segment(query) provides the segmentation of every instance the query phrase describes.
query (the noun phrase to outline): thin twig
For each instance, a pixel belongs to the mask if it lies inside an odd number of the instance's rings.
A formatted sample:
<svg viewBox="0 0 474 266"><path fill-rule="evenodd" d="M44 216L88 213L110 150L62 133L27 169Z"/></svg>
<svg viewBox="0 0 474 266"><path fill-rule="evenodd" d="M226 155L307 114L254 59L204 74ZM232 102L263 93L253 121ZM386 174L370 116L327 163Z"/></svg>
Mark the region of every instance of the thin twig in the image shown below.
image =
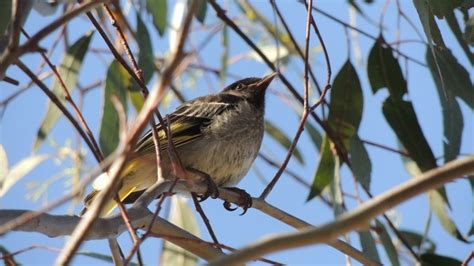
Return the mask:
<svg viewBox="0 0 474 266"><path fill-rule="evenodd" d="M203 210L201 206L199 201L198 201L196 193L192 193L191 195L192 195L193 202L197 211L200 215L212 239L217 248L220 248L220 244L221 245L217 238L217 237L211 225L209 220Z"/></svg>

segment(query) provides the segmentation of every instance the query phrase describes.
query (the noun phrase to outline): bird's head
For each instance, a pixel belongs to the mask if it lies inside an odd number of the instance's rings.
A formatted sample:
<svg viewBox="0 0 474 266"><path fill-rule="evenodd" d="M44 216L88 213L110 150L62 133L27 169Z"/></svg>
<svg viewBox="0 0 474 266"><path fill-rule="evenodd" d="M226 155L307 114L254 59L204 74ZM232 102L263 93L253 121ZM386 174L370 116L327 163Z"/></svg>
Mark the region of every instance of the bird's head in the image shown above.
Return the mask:
<svg viewBox="0 0 474 266"><path fill-rule="evenodd" d="M252 77L243 79L235 82L226 87L222 92L242 97L247 101L253 104L258 108L263 108L265 100L265 93L267 88L276 75L280 74L277 72L275 72L262 78L258 78Z"/></svg>

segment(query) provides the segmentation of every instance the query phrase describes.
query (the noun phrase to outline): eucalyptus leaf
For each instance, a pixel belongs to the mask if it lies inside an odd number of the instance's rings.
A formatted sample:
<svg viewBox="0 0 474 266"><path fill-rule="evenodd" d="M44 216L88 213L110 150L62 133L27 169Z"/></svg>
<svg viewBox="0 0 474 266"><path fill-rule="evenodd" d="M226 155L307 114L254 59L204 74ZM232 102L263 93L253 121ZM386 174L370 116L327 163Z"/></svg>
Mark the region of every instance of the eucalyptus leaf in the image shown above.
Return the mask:
<svg viewBox="0 0 474 266"><path fill-rule="evenodd" d="M0 1L0 37L4 35L6 30L8 27L10 22L11 16L11 11L12 1Z"/></svg>
<svg viewBox="0 0 474 266"><path fill-rule="evenodd" d="M359 234L359 238L362 249L365 256L373 260L380 262L380 258L376 247L375 241L370 231L359 231L358 234Z"/></svg>
<svg viewBox="0 0 474 266"><path fill-rule="evenodd" d="M449 257L436 254L429 253L425 253L420 256L420 261L421 266L436 266L440 265L447 266L457 266L462 265L462 261Z"/></svg>
<svg viewBox="0 0 474 266"><path fill-rule="evenodd" d="M426 36L430 45L433 43L441 47L446 48L442 35L436 22L434 19L434 16L429 5L428 1L424 0L413 0L416 9L422 25Z"/></svg>
<svg viewBox="0 0 474 266"><path fill-rule="evenodd" d="M342 139L345 146L345 151L349 150L349 139L356 134L358 130L362 116L363 106L363 97L360 82L357 73L349 60L348 59L336 76L331 89L330 106L330 110L328 118L328 122L332 129L338 137L338 139Z"/></svg>
<svg viewBox="0 0 474 266"><path fill-rule="evenodd" d="M323 138L321 134L311 123L307 121L305 124L305 129L308 133L313 143L318 151L321 150L322 140Z"/></svg>
<svg viewBox="0 0 474 266"><path fill-rule="evenodd" d="M370 190L371 173L372 167L369 155L364 145L358 136L359 135L354 135L350 140L350 146L349 151L351 162L351 168L356 178L361 185L368 190Z"/></svg>
<svg viewBox="0 0 474 266"><path fill-rule="evenodd" d="M380 240L390 261L390 264L394 266L399 266L400 264L398 257L398 253L389 234L387 230L383 224L377 220L376 221L377 231Z"/></svg>
<svg viewBox="0 0 474 266"><path fill-rule="evenodd" d="M197 9L196 9L194 14L196 18L199 22L204 23L205 17L206 17L207 9L207 1L205 0L196 0L194 1L198 1L198 5Z"/></svg>
<svg viewBox="0 0 474 266"><path fill-rule="evenodd" d="M148 11L151 15L153 19L153 23L158 32L160 36L163 36L165 32L167 20L167 0L147 0L147 9Z"/></svg>
<svg viewBox="0 0 474 266"><path fill-rule="evenodd" d="M110 65L108 69L105 85L105 89L103 101L104 101L103 108L103 113L101 121L99 143L104 154L106 156L110 155L116 148L119 142L120 126L119 115L115 107L112 102L112 95L116 96L124 108L126 116L127 104L126 93L130 83L130 79L127 71L115 59Z"/></svg>
<svg viewBox="0 0 474 266"><path fill-rule="evenodd" d="M169 221L175 225L180 227L190 233L194 235L199 236L199 227L195 216L190 208L187 204L185 199L177 197L172 197L171 202L171 208L169 217ZM160 265L170 265L193 266L197 264L198 259L195 255L190 252L183 249L170 242L166 241L163 245L160 260Z"/></svg>
<svg viewBox="0 0 474 266"><path fill-rule="evenodd" d="M291 139L285 135L285 133L280 129L272 123L268 121L265 121L265 131L282 146L286 149L289 149L292 143ZM304 160L302 155L298 148L295 148L293 154L299 163L304 164Z"/></svg>
<svg viewBox="0 0 474 266"><path fill-rule="evenodd" d="M418 253L424 253L426 252L431 253L435 251L436 249L436 244L430 239L425 237L421 234L417 232L407 230L403 230L399 229L399 234L402 236L406 243L407 243L414 249L418 251Z"/></svg>
<svg viewBox="0 0 474 266"><path fill-rule="evenodd" d="M63 80L67 90L71 93L75 88L77 84L77 79L81 69L83 60L87 51L94 32L90 32L78 39L72 46L68 48L60 64L57 68L59 75ZM37 150L46 138L57 122L62 113L55 104L51 102L48 102L46 113L42 121L33 146L33 150ZM52 91L60 100L63 104L66 102L64 90L58 78L56 77L53 84Z"/></svg>
<svg viewBox="0 0 474 266"><path fill-rule="evenodd" d="M332 151L331 147L331 143L328 137L326 135L323 139L323 142L320 154L320 159L316 173L313 179L313 182L307 200L308 201L319 195L327 185L331 183L334 178L336 165L335 162L335 157Z"/></svg>

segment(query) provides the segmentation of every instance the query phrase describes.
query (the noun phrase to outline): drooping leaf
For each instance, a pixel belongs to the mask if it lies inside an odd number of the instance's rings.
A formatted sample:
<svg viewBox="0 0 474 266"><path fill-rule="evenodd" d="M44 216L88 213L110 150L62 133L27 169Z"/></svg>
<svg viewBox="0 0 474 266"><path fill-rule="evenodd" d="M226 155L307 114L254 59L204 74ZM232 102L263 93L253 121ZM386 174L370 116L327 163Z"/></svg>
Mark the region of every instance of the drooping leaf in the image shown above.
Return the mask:
<svg viewBox="0 0 474 266"><path fill-rule="evenodd" d="M375 241L370 231L358 231L359 238L362 249L365 256L373 260L380 262L380 258L376 247Z"/></svg>
<svg viewBox="0 0 474 266"><path fill-rule="evenodd" d="M318 151L321 150L322 140L323 138L321 134L311 123L307 122L305 124L305 129L308 133L313 143Z"/></svg>
<svg viewBox="0 0 474 266"><path fill-rule="evenodd" d="M474 14L471 14L468 20L465 25L464 36L465 41L471 46L474 46Z"/></svg>
<svg viewBox="0 0 474 266"><path fill-rule="evenodd" d="M153 19L153 23L158 32L160 36L163 36L165 32L167 20L167 0L147 0L147 9L148 11L151 15Z"/></svg>
<svg viewBox="0 0 474 266"><path fill-rule="evenodd" d="M222 53L220 57L221 66L220 77L221 83L224 84L227 76L229 53L228 30L228 26L224 24L222 31L221 39L222 49Z"/></svg>
<svg viewBox="0 0 474 266"><path fill-rule="evenodd" d="M351 162L351 168L354 174L358 181L364 188L368 189L370 188L371 174L371 162L367 151L364 145L358 136L359 135L354 135L350 140L350 144L349 151Z"/></svg>
<svg viewBox="0 0 474 266"><path fill-rule="evenodd" d="M197 223L196 219L192 211L186 203L185 199L177 197L172 197L171 202L171 208L169 217L169 221L174 224L180 227L190 233L194 235L199 236L199 227ZM163 245L163 247L160 259L160 265L170 265L193 266L197 264L198 258L193 254L175 245L170 242L166 241Z"/></svg>
<svg viewBox="0 0 474 266"><path fill-rule="evenodd" d="M420 256L420 258L421 266L435 266L439 265L448 266L457 266L462 265L462 262L456 259L449 257L436 254L429 253L425 253Z"/></svg>
<svg viewBox="0 0 474 266"><path fill-rule="evenodd" d="M437 45L444 48L446 47L439 29L429 5L428 1L424 0L413 0L416 9L422 25L426 36L430 45L433 43Z"/></svg>
<svg viewBox="0 0 474 266"><path fill-rule="evenodd" d="M399 266L400 264L398 257L398 253L392 240L385 227L382 223L377 220L376 221L377 231L380 240L389 259L390 260L390 264L394 266Z"/></svg>
<svg viewBox="0 0 474 266"><path fill-rule="evenodd" d="M424 172L433 168L437 167L436 160L418 122L415 112L411 103L400 99L397 100L390 97L385 100L383 107L383 112L386 119L396 134L398 138L416 163L422 172Z"/></svg>
<svg viewBox="0 0 474 266"><path fill-rule="evenodd" d="M445 162L451 161L457 157L460 151L461 142L464 123L461 110L454 96L454 91L456 86L466 86L466 84L462 84L462 81L454 78L462 76L449 66L444 65L441 61L441 54L435 53L440 64L436 65L432 50L427 49L426 58L429 68L435 82L441 104L443 119L443 124L444 138L443 142L444 148L444 154ZM469 77L467 77L467 83L470 85ZM438 47L434 47L435 51L437 51ZM461 70L464 70L461 65Z"/></svg>
<svg viewBox="0 0 474 266"><path fill-rule="evenodd" d="M326 135L323 139L323 142L320 154L320 159L316 173L313 180L309 194L307 200L308 201L319 195L326 186L331 183L334 178L335 170L335 165L336 167L334 155L331 148L331 143L328 137Z"/></svg>
<svg viewBox="0 0 474 266"><path fill-rule="evenodd" d="M32 155L22 160L15 165L9 170L5 173L0 173L0 198L16 183L22 178L30 172L37 166L42 162L50 156L47 155Z"/></svg>
<svg viewBox="0 0 474 266"><path fill-rule="evenodd" d="M474 175L469 175L468 178L470 185L471 189L472 205L473 210L471 215L473 216L471 224L471 227L468 233L468 236L470 236L474 235Z"/></svg>
<svg viewBox="0 0 474 266"><path fill-rule="evenodd" d="M59 75L62 79L67 89L71 93L75 88L77 83L77 79L86 53L94 32L90 32L76 41L72 46L68 48L59 66L57 67ZM47 110L39 129L37 135L33 148L33 150L37 150L46 138L57 122L62 113L53 102L48 102ZM61 85L60 81L56 78L53 83L52 92L60 99L63 104L66 102L65 97L64 90Z"/></svg>
<svg viewBox="0 0 474 266"><path fill-rule="evenodd" d="M11 16L11 11L12 1L0 1L0 37L3 36L9 24Z"/></svg>
<svg viewBox="0 0 474 266"><path fill-rule="evenodd" d="M341 183L340 164L340 160L338 156L335 156L334 159L335 164L334 171L334 177L330 184L329 188L329 192L332 205L333 209L334 216L337 217L343 213L344 211L344 199L341 188Z"/></svg>
<svg viewBox="0 0 474 266"><path fill-rule="evenodd" d="M127 108L127 104L126 95L130 82L129 76L126 70L118 62L114 60L110 65L108 69L105 85L103 112L101 121L99 142L102 150L105 156L110 155L116 148L119 142L120 127L119 122L119 116L115 107L112 102L112 95L115 95L120 101L126 112Z"/></svg>
<svg viewBox="0 0 474 266"><path fill-rule="evenodd" d="M395 98L402 98L407 91L407 87L405 79L403 77L402 71L397 60L393 55L393 50L389 47L385 46L384 41L381 35L374 44L369 54L368 61L368 70L367 70L369 79L373 92L375 93L380 89L386 87L389 91L390 95Z"/></svg>
<svg viewBox="0 0 474 266"><path fill-rule="evenodd" d="M207 1L205 0L195 0L198 1L198 6L196 10L195 11L194 15L199 22L204 23L205 17L206 17L207 9Z"/></svg>
<svg viewBox="0 0 474 266"><path fill-rule="evenodd" d="M5 149L2 147L4 146L0 144L0 180L3 180L6 176L8 172L8 158Z"/></svg>
<svg viewBox="0 0 474 266"><path fill-rule="evenodd" d="M471 81L469 72L459 63L448 48L443 49L435 46L432 50L438 61L438 65L447 90L449 90L456 96L460 98L474 110L474 87ZM437 85L441 84L439 75L437 71L433 56L434 55L427 52L427 61L435 81Z"/></svg>
<svg viewBox="0 0 474 266"><path fill-rule="evenodd" d="M286 149L290 148L292 142L290 138L286 136L284 132L272 123L268 121L265 121L265 131L274 139L281 145ZM299 163L304 164L304 160L300 152L297 148L295 148L293 154Z"/></svg>
<svg viewBox="0 0 474 266"><path fill-rule="evenodd" d="M456 17L453 10L461 5L461 1L447 1L429 0L429 5L434 15L441 19L446 19L447 22L452 32L456 38L459 44L465 53L466 57L469 59L471 64L474 64L474 53L471 52L468 45L463 36L463 33Z"/></svg>
<svg viewBox="0 0 474 266"><path fill-rule="evenodd" d="M443 193L445 191L436 190L428 192L430 208L434 211L444 229L450 234L462 242L469 243L469 241L461 234L453 220L449 215L447 209L448 207L445 201Z"/></svg>
<svg viewBox="0 0 474 266"><path fill-rule="evenodd" d="M407 243L415 250L419 252L417 253L425 253L423 252L431 253L435 251L436 249L436 244L430 239L425 237L421 234L416 232L406 230L402 230L398 229L399 233L402 236L406 243Z"/></svg>
<svg viewBox="0 0 474 266"><path fill-rule="evenodd" d="M345 151L349 151L349 139L357 133L361 120L363 108L363 99L361 85L357 73L349 60L348 59L336 76L331 89L329 115L328 122L334 132L337 134L338 138L343 140L345 147Z"/></svg>

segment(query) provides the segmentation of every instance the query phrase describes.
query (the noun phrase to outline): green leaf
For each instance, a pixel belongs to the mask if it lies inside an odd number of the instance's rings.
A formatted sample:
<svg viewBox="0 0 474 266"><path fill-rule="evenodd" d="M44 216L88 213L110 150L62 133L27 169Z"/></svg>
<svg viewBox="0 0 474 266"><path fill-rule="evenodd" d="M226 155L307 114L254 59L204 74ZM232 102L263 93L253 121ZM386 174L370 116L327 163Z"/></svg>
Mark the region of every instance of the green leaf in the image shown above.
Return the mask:
<svg viewBox="0 0 474 266"><path fill-rule="evenodd" d="M413 0L416 9L424 30L426 36L430 45L434 42L437 46L446 47L443 40L442 36L430 8L429 4L427 0Z"/></svg>
<svg viewBox="0 0 474 266"><path fill-rule="evenodd" d="M380 262L380 258L376 247L375 241L370 231L359 231L358 234L359 234L359 238L362 249L365 256L373 260Z"/></svg>
<svg viewBox="0 0 474 266"><path fill-rule="evenodd" d="M330 184L329 189L329 193L333 210L334 216L337 217L343 213L344 211L344 199L341 188L340 162L339 156L335 156L334 159L335 163L334 172L334 177Z"/></svg>
<svg viewBox="0 0 474 266"><path fill-rule="evenodd" d="M152 15L153 21L153 23L156 29L157 29L160 36L163 36L165 32L167 20L167 0L147 0L147 8L148 12Z"/></svg>
<svg viewBox="0 0 474 266"><path fill-rule="evenodd" d="M130 84L129 76L127 72L119 62L113 60L108 69L105 85L103 112L103 114L101 122L99 142L102 150L105 156L110 155L116 148L119 142L120 127L119 122L119 116L111 100L112 95L115 95L120 101L126 112L127 108L127 102L126 97L127 89Z"/></svg>
<svg viewBox="0 0 474 266"><path fill-rule="evenodd" d="M308 196L307 201L308 201L319 195L326 186L331 183L334 178L335 170L335 165L336 167L334 155L331 148L331 143L328 137L326 135L323 139L323 143L320 154L320 159L318 167L311 186L310 192Z"/></svg>
<svg viewBox="0 0 474 266"><path fill-rule="evenodd" d="M319 152L320 149L321 151L322 140L323 138L320 132L312 125L308 122L306 122L305 125L305 129L308 133L313 143Z"/></svg>
<svg viewBox="0 0 474 266"><path fill-rule="evenodd" d="M228 30L228 26L224 24L222 31L221 39L222 49L222 53L220 59L221 64L220 79L222 84L224 84L227 76L229 53Z"/></svg>
<svg viewBox="0 0 474 266"><path fill-rule="evenodd" d="M354 135L350 140L350 146L349 151L351 163L351 168L355 176L360 184L365 188L369 190L370 186L371 176L371 162L367 151L364 145L358 136L359 135Z"/></svg>
<svg viewBox="0 0 474 266"><path fill-rule="evenodd" d="M60 64L57 68L59 75L65 83L67 90L71 93L75 88L77 84L77 78L81 69L83 60L88 49L93 33L92 31L76 41L72 46L68 48ZM33 150L37 150L46 138L57 122L62 113L53 102L48 102L47 110L39 129L37 135L35 142L33 146ZM52 91L60 100L63 104L66 102L64 92L60 82L56 76L53 84Z"/></svg>
<svg viewBox="0 0 474 266"><path fill-rule="evenodd" d="M415 112L411 103L400 99L394 99L390 97L385 100L383 107L383 114L393 130L394 130L398 138L422 172L432 169L437 167L436 160L428 143L424 136L421 128L418 122Z"/></svg>
<svg viewBox="0 0 474 266"><path fill-rule="evenodd" d="M448 215L447 208L448 207L445 200L445 195L443 194L444 190L440 191L441 190L435 190L428 192L430 208L435 212L441 224L446 231L453 236L462 242L469 243L469 240L465 239L456 226L452 218Z"/></svg>
<svg viewBox="0 0 474 266"><path fill-rule="evenodd" d="M349 148L349 139L357 133L361 120L363 108L363 97L360 82L357 73L349 60L348 59L336 76L331 89L330 106L328 121L335 133L343 140L346 152Z"/></svg>
<svg viewBox="0 0 474 266"><path fill-rule="evenodd" d="M143 72L144 83L146 84L149 82L153 75L155 67L154 65L153 48L150 38L149 33L146 26L141 19L141 18L137 12L137 42L139 45L138 64L140 68ZM140 90L140 88L135 86L136 90Z"/></svg>
<svg viewBox="0 0 474 266"><path fill-rule="evenodd" d="M4 35L7 28L8 28L11 16L11 9L12 1L0 1L0 37Z"/></svg>
<svg viewBox="0 0 474 266"><path fill-rule="evenodd" d="M22 160L5 173L0 173L0 198L16 183L22 178L34 169L38 165L49 157L48 155L32 155ZM0 145L0 151L3 151L3 147L2 149ZM4 156L6 160L6 154L1 156Z"/></svg>
<svg viewBox="0 0 474 266"><path fill-rule="evenodd" d="M390 264L394 266L399 266L400 264L398 257L398 253L392 241L392 240L385 227L382 223L377 220L376 219L377 232L379 236L379 238L381 242L390 261Z"/></svg>
<svg viewBox="0 0 474 266"><path fill-rule="evenodd" d="M435 266L439 265L448 266L457 266L462 265L462 262L456 259L450 257L429 253L425 253L420 256L420 258L421 266Z"/></svg>
<svg viewBox="0 0 474 266"><path fill-rule="evenodd" d="M440 62L442 57L437 51L436 55L440 64L436 65L435 59L432 52L434 50L427 49L426 56L426 60L436 85L441 104L443 117L443 125L444 137L443 141L445 162L453 160L459 155L463 129L464 126L462 113L459 105L454 97L453 92L458 84L466 86L466 84L462 84L459 79L455 79L456 77L460 77L462 72L459 73L450 67ZM470 83L468 76L467 78L468 83ZM439 49L435 47L435 52Z"/></svg>
<svg viewBox="0 0 474 266"><path fill-rule="evenodd" d="M285 135L283 131L270 122L269 121L265 121L265 131L282 146L286 149L288 150L290 147L292 143L292 141ZM299 163L304 164L304 161L302 156L300 152L297 148L295 148L293 154Z"/></svg>
<svg viewBox="0 0 474 266"><path fill-rule="evenodd" d="M438 47L434 47L432 50L438 61L439 68L444 81L446 90L450 90L454 95L460 98L474 110L474 87L471 81L469 72L460 64L458 62L449 49L445 49ZM439 75L434 61L433 54L427 53L427 62L437 85L441 85Z"/></svg>
<svg viewBox="0 0 474 266"><path fill-rule="evenodd" d="M465 24L464 37L465 41L471 46L474 46L474 14L471 14L468 20Z"/></svg>
<svg viewBox="0 0 474 266"><path fill-rule="evenodd" d="M435 251L436 249L436 245L431 239L423 237L423 235L419 233L411 231L405 230L399 230L399 233L403 238L409 245L411 247L415 250L418 250L418 253L422 253L426 252L431 253Z"/></svg>
<svg viewBox="0 0 474 266"><path fill-rule="evenodd" d="M469 175L468 178L471 188L472 205L473 210L471 215L473 215L474 217L474 175ZM470 236L474 235L474 218L473 216L471 223L471 227L468 233L468 236Z"/></svg>
<svg viewBox="0 0 474 266"><path fill-rule="evenodd" d="M196 10L195 11L194 15L199 22L204 23L205 17L206 17L207 9L207 1L205 0L195 0L198 1L198 6Z"/></svg>
<svg viewBox="0 0 474 266"><path fill-rule="evenodd" d="M474 65L474 53L471 52L468 44L464 38L463 33L457 19L456 18L454 12L454 8L449 9L449 7L443 14L446 18L446 20L451 30L456 38L456 39L463 50L466 56L469 60L472 66L473 63ZM450 3L452 1L433 1L431 2L438 3L442 3L444 4L445 2Z"/></svg>
<svg viewBox="0 0 474 266"><path fill-rule="evenodd" d="M407 86L400 67L398 60L393 56L392 49L384 44L384 40L381 35L374 44L369 54L368 61L368 76L374 94L380 89L385 87L388 88L390 95L395 98L402 98L407 91Z"/></svg>
<svg viewBox="0 0 474 266"><path fill-rule="evenodd" d="M199 236L199 227L197 222L195 216L192 211L186 203L185 199L177 197L171 197L171 207L169 219L170 222L180 227L190 233L194 235ZM170 265L193 266L197 264L198 258L193 254L175 245L170 242L166 241L163 245L162 251L160 259L160 265Z"/></svg>

